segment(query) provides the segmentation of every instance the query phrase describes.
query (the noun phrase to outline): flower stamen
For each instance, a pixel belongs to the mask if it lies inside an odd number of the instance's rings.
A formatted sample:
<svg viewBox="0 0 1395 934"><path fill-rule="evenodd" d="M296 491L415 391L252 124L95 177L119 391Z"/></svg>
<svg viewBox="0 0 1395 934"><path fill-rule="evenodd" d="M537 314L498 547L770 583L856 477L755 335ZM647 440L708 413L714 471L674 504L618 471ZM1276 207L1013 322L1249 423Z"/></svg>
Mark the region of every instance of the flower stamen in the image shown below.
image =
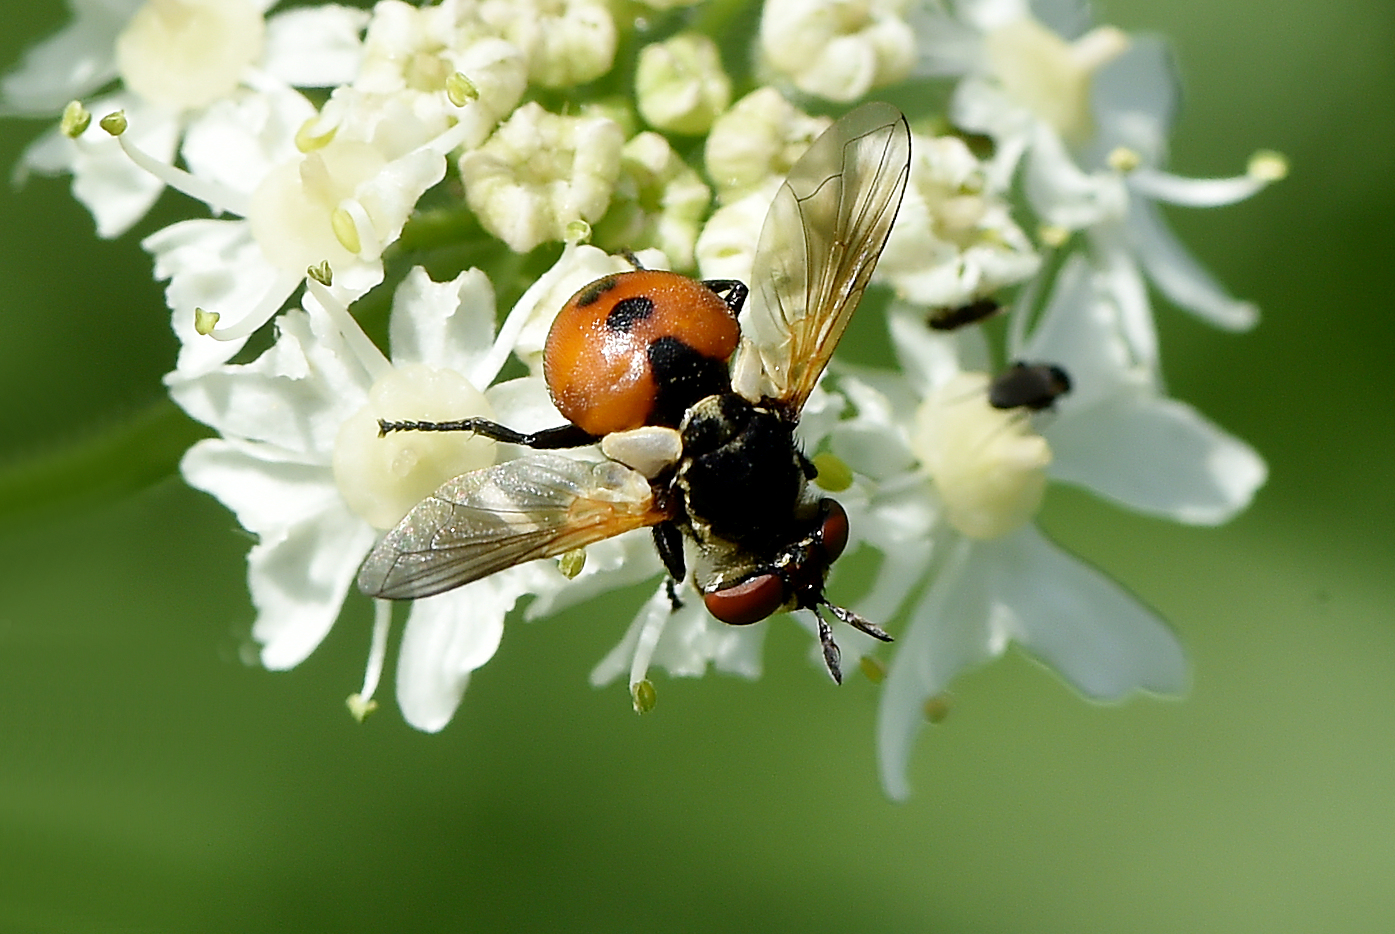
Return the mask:
<svg viewBox="0 0 1395 934"><path fill-rule="evenodd" d="M71 139L75 139L81 136L90 125L93 116L80 101L75 100L68 103L63 111L60 123L60 132L65 136Z"/></svg>
<svg viewBox="0 0 1395 934"><path fill-rule="evenodd" d="M167 186L203 202L216 214L229 212L246 217L247 203L243 195L221 184L197 177L186 171L160 161L150 156L129 140L126 134L128 123L123 112L117 111L102 118L99 124L105 131L116 138L122 150L132 162Z"/></svg>
<svg viewBox="0 0 1395 934"><path fill-rule="evenodd" d="M360 364L375 382L393 371L393 365L364 332L347 308L329 289L313 277L306 280L307 291L315 298Z"/></svg>
<svg viewBox="0 0 1395 934"><path fill-rule="evenodd" d="M387 600L374 600L374 622L364 680L361 690L345 699L348 708L357 721L361 722L379 706L373 697L380 680L385 661L393 605Z"/></svg>

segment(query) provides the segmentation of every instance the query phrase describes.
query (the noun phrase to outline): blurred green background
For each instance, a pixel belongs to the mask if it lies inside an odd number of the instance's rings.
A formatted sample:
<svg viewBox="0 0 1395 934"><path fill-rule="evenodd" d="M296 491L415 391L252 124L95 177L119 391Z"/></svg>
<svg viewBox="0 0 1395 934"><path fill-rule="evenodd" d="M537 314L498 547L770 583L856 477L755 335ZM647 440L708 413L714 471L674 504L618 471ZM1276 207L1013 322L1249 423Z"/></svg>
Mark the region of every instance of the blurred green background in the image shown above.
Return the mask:
<svg viewBox="0 0 1395 934"><path fill-rule="evenodd" d="M1188 700L1092 707L1018 654L957 682L952 716L922 738L913 761L914 800L897 806L883 799L874 771L875 688L859 677L837 691L805 661L805 637L787 624L772 630L764 680L659 681L659 710L636 718L623 688L592 691L585 674L619 636L642 593L535 624L515 624L442 735L421 735L403 724L387 689L382 712L360 727L341 704L360 681L369 621L361 603L299 670L273 675L238 660L252 618L242 572L248 540L219 504L171 479L117 502L7 520L0 541L0 931L548 931L1339 932L1395 930L1395 580L1390 544L1395 515L1395 384L1388 294L1395 251L1395 7L1388 0L1109 1L1099 19L1170 36L1183 66L1187 97L1171 165L1186 175L1232 175L1259 146L1291 156L1291 179L1238 208L1171 215L1186 240L1226 284L1264 309L1261 328L1245 337L1215 333L1168 309L1160 313L1170 388L1266 454L1273 475L1251 511L1222 530L1181 528L1124 514L1067 491L1052 491L1043 521L1052 534L1160 607L1188 646L1196 677ZM2 461L96 430L156 400L176 346L137 236L100 243L61 179L0 191ZM66 16L53 1L9 9L0 58L6 64ZM10 166L39 124L0 123L0 165ZM140 233L186 210L172 201Z"/></svg>

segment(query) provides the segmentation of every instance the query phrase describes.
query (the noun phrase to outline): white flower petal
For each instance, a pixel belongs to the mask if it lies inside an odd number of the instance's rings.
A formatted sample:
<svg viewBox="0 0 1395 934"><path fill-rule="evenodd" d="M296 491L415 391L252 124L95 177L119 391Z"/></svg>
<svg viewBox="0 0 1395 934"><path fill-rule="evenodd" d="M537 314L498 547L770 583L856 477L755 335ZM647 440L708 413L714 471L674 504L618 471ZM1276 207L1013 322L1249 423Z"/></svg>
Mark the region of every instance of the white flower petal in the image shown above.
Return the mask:
<svg viewBox="0 0 1395 934"><path fill-rule="evenodd" d="M636 615L619 643L603 657L592 670L588 679L593 687L602 687L631 672L642 634L651 627L656 618L661 619L668 611L666 595L657 593L650 598ZM661 605L660 597L664 598ZM647 661L644 666L647 670Z"/></svg>
<svg viewBox="0 0 1395 934"><path fill-rule="evenodd" d="M989 627L990 581L982 563L974 560L976 548L966 539L957 540L937 576L914 609L908 629L901 637L883 686L877 725L878 760L882 782L888 796L899 801L909 796L910 788L906 773L913 742L925 721L924 701L943 692L956 674L1002 653L1007 641L992 634Z"/></svg>
<svg viewBox="0 0 1395 934"><path fill-rule="evenodd" d="M6 107L22 113L39 114L58 114L70 100L84 98L110 81L116 74L114 39L141 5L143 0L70 0L74 19L58 32L27 50L21 66L0 80L0 93Z"/></svg>
<svg viewBox="0 0 1395 934"><path fill-rule="evenodd" d="M522 592L514 575L502 573L426 599L414 601L399 649L396 684L398 703L407 722L418 729L436 733L448 724L459 704L472 672L486 663L496 652L504 630L504 619Z"/></svg>
<svg viewBox="0 0 1395 934"><path fill-rule="evenodd" d="M1145 166L1161 165L1166 153L1167 137L1175 121L1180 98L1178 77L1171 53L1164 41L1154 36L1136 35L1130 37L1130 46L1125 52L1102 68L1092 85L1092 102L1098 131L1086 158L1086 164L1104 165L1109 153L1117 147L1126 147L1139 154Z"/></svg>
<svg viewBox="0 0 1395 934"><path fill-rule="evenodd" d="M1182 694L1188 688L1187 660L1173 632L1152 612L1113 581L1048 541L1035 528L1027 527L1007 539L982 546L979 558L993 569L992 593L999 612L1006 614L1012 637L1086 696L1099 701L1118 701L1137 691L1168 695Z"/></svg>
<svg viewBox="0 0 1395 934"><path fill-rule="evenodd" d="M191 172L197 176L249 195L273 168L296 157L295 136L300 127L316 113L314 107L304 96L288 87L265 92L238 91L233 97L217 101L192 119L185 133L181 153Z"/></svg>
<svg viewBox="0 0 1395 934"><path fill-rule="evenodd" d="M858 614L879 624L894 619L907 599L922 582L922 577L932 554L932 543L928 535L921 540L899 541L896 548L883 551L883 560L870 589L853 607ZM868 513L867 519L876 521L878 513Z"/></svg>
<svg viewBox="0 0 1395 934"><path fill-rule="evenodd" d="M1106 225L1091 234L1095 248L1095 271L1091 288L1096 291L1096 301L1108 304L1129 354L1135 362L1155 373L1159 365L1159 341L1149 293L1137 257L1124 245L1123 238L1115 234L1113 225Z"/></svg>
<svg viewBox="0 0 1395 934"><path fill-rule="evenodd" d="M954 5L955 13L963 20L971 24L979 30L985 32L1031 16L1033 4L1030 0L958 0Z"/></svg>
<svg viewBox="0 0 1395 934"><path fill-rule="evenodd" d="M261 660L268 669L281 670L296 666L316 648L336 620L359 565L375 541L376 532L341 505L263 538L248 554L248 582L258 615L251 634L263 645Z"/></svg>
<svg viewBox="0 0 1395 934"><path fill-rule="evenodd" d="M636 530L586 547L586 565L576 578L568 580L558 571L555 560L536 561L525 566L533 576L529 590L539 596L528 607L525 616L530 620L554 614L566 608L586 601L598 595L656 578L663 570L653 544L651 534L646 530Z"/></svg>
<svg viewBox="0 0 1395 934"><path fill-rule="evenodd" d="M816 386L807 399L796 428L796 438L806 451L814 451L828 434L839 424L846 407L845 397L826 390L822 382Z"/></svg>
<svg viewBox="0 0 1395 934"><path fill-rule="evenodd" d="M1011 536L987 543L958 540L915 610L908 630L902 637L884 685L878 721L879 762L883 784L891 798L904 799L910 790L906 775L912 742L924 721L924 703L944 691L956 674L1001 654L1014 639L1085 695L1096 700L1115 701L1137 691L1176 695L1187 688L1187 663L1175 636L1154 614L1108 578L1054 546L1029 525Z"/></svg>
<svg viewBox="0 0 1395 934"><path fill-rule="evenodd" d="M394 292L393 313L390 326L390 340L394 362L415 362L439 369L451 369L464 375L477 387L487 386L495 374L472 372L493 346L495 306L493 289L487 276L478 269L467 270L450 281L438 283L432 280L424 268L414 267Z"/></svg>
<svg viewBox="0 0 1395 934"><path fill-rule="evenodd" d="M317 7L286 10L268 19L266 26L266 42L261 65L267 72L293 86L302 87L330 87L351 82L357 73L362 56L361 32L369 19L369 12L335 4L325 4Z"/></svg>
<svg viewBox="0 0 1395 934"><path fill-rule="evenodd" d="M1060 271L1050 299L1035 329L1023 348L1014 350L1017 359L1045 361L1063 366L1072 379L1072 392L1058 403L1064 422L1076 411L1085 410L1112 398L1125 386L1134 387L1151 385L1147 372L1139 368L1123 335L1123 324L1117 303L1110 300L1115 293L1105 289L1112 280L1094 271L1082 256L1075 254L1068 259Z"/></svg>
<svg viewBox="0 0 1395 934"><path fill-rule="evenodd" d="M229 436L267 442L290 452L297 452L305 461L328 466L340 426L364 404L370 384L369 377L347 358L337 341L312 333L305 313L291 311L280 320L278 341L252 364L223 367L193 379L172 373L166 380L172 398L193 417Z"/></svg>
<svg viewBox="0 0 1395 934"><path fill-rule="evenodd" d="M1076 163L1059 137L1044 124L1033 127L1031 148L1026 160L1025 186L1030 202L1045 223L1059 226L1069 230L1077 230L1111 219L1123 216L1128 208L1128 193L1123 180L1114 172L1085 172Z"/></svg>
<svg viewBox="0 0 1395 934"><path fill-rule="evenodd" d="M959 347L953 335L934 332L925 326L922 312L898 303L889 316L888 325L897 361L912 389L920 398L925 396L957 375L963 367L959 358Z"/></svg>
<svg viewBox="0 0 1395 934"><path fill-rule="evenodd" d="M968 24L929 4L914 4L908 12L908 19L917 36L918 58L913 76L934 78L965 75L982 67L984 58L982 35Z"/></svg>
<svg viewBox="0 0 1395 934"><path fill-rule="evenodd" d="M676 677L701 677L710 665L720 671L755 679L761 672L761 654L766 627L764 623L740 627L717 622L706 610L701 600L691 591L679 591L684 605L675 611L667 599L666 586L661 584L637 615L622 642L594 668L589 680L598 687L628 673L632 678L643 677L648 667L657 666ZM656 646L641 645L640 635L657 621L663 626ZM632 670L632 661L640 650L653 651L649 661Z"/></svg>
<svg viewBox="0 0 1395 934"><path fill-rule="evenodd" d="M141 246L155 258L155 278L169 281L165 298L172 311L172 327L182 342L177 371L193 377L225 362L240 349L246 339L224 341L194 332L195 308L219 314L221 328L238 323L269 301L278 309L300 281L267 262L247 223L240 221L208 220L186 220L168 226L144 239Z"/></svg>
<svg viewBox="0 0 1395 934"><path fill-rule="evenodd" d="M490 386L485 394L498 421L523 433L562 426L566 421L553 402L542 377L521 377Z"/></svg>
<svg viewBox="0 0 1395 934"><path fill-rule="evenodd" d="M1232 298L1176 238L1166 225L1155 204L1135 198L1126 221L1129 234L1148 276L1167 297L1180 307L1189 310L1215 326L1234 331L1246 330L1257 324L1259 312L1253 304Z"/></svg>
<svg viewBox="0 0 1395 934"><path fill-rule="evenodd" d="M310 520L324 513L344 508L327 469L322 465L307 462L288 452L270 445L220 439L206 439L196 443L185 454L180 463L181 474L191 487L210 493L234 513L244 528L258 534L269 534Z"/></svg>
<svg viewBox="0 0 1395 934"><path fill-rule="evenodd" d="M375 260L387 246L396 240L422 195L445 177L446 158L427 145L392 161L359 185L353 194L367 215L377 240L377 250L365 247L358 257L362 260Z"/></svg>
<svg viewBox="0 0 1395 934"><path fill-rule="evenodd" d="M1263 177L1247 174L1225 178L1189 178L1140 166L1128 176L1129 188L1152 201L1158 201L1180 206L1202 208L1229 205L1248 199L1272 183Z"/></svg>
<svg viewBox="0 0 1395 934"><path fill-rule="evenodd" d="M759 34L762 53L767 64L791 79L801 91L840 101L852 101L871 89L905 79L916 57L915 37L911 28L901 17L909 4L900 0L874 0L853 5L832 0L768 0L763 6Z"/></svg>
<svg viewBox="0 0 1395 934"><path fill-rule="evenodd" d="M1122 394L1114 399L1048 425L1043 431L1056 456L1048 472L1054 480L1076 484L1134 510L1192 524L1212 525L1227 521L1247 506L1268 475L1265 463L1252 448L1217 427L1188 406L1175 400L1140 394Z"/></svg>
<svg viewBox="0 0 1395 934"><path fill-rule="evenodd" d="M73 195L93 214L99 236L106 238L118 237L144 216L164 189L164 183L137 166L122 150L118 141L99 126L99 119L116 110L125 110L128 119L127 140L162 163L172 161L182 126L177 115L123 94L91 103L89 107L95 119L79 139L71 140L54 128L39 138L25 151L14 178L21 183L30 170L48 175L71 172Z"/></svg>
<svg viewBox="0 0 1395 934"><path fill-rule="evenodd" d="M736 199L717 209L703 226L695 245L695 253L701 276L710 279L733 279L743 282L751 282L755 249L761 228L779 184L772 179L768 184Z"/></svg>

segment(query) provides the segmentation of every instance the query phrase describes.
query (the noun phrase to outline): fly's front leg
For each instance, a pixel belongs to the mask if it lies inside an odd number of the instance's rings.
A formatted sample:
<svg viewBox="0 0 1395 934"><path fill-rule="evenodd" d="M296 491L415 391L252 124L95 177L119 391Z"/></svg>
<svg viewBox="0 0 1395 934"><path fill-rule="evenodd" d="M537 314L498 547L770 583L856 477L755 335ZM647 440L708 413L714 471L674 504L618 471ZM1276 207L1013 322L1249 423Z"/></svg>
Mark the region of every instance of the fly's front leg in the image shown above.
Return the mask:
<svg viewBox="0 0 1395 934"><path fill-rule="evenodd" d="M742 309L749 292L747 285L737 280L703 280L702 284L723 300L728 307L733 317L737 317Z"/></svg>
<svg viewBox="0 0 1395 934"><path fill-rule="evenodd" d="M393 421L379 419L379 437L398 431L456 431L471 432L479 436L498 441L520 445L539 450L564 449L584 446L599 441L599 436L590 434L574 424L570 424L529 433L522 433L484 418L467 418L453 421Z"/></svg>
<svg viewBox="0 0 1395 934"><path fill-rule="evenodd" d="M665 521L653 527L653 538L656 549L669 574L666 586L672 610L677 611L683 605L677 594L677 585L683 581L686 575L686 570L683 549L683 536L677 525L671 521Z"/></svg>

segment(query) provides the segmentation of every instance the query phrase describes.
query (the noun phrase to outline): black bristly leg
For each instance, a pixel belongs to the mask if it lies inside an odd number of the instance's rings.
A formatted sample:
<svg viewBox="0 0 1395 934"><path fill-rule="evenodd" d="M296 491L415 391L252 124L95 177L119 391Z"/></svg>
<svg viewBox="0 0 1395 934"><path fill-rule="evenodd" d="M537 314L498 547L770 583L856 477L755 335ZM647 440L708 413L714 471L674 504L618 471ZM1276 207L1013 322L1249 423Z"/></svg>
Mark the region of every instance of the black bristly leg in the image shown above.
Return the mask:
<svg viewBox="0 0 1395 934"><path fill-rule="evenodd" d="M819 611L819 607L815 605L812 609L816 617L818 638L821 644L823 657L829 673L835 682L841 685L842 681L842 675L840 666L841 652L833 638L830 625Z"/></svg>
<svg viewBox="0 0 1395 934"><path fill-rule="evenodd" d="M733 317L738 317L748 295L749 290L747 285L737 280L703 280L702 284L721 298L727 305Z"/></svg>
<svg viewBox="0 0 1395 934"><path fill-rule="evenodd" d="M600 436L593 435L572 424L526 433L519 432L483 418L468 418L454 421L391 421L379 419L380 437L395 431L459 431L468 432L497 441L515 444L541 450L562 449L579 447L596 442Z"/></svg>
<svg viewBox="0 0 1395 934"><path fill-rule="evenodd" d="M686 575L682 533L676 524L671 521L665 521L652 528L653 540L657 551L668 572L667 591L673 612L680 609L682 604L677 595L676 588Z"/></svg>

